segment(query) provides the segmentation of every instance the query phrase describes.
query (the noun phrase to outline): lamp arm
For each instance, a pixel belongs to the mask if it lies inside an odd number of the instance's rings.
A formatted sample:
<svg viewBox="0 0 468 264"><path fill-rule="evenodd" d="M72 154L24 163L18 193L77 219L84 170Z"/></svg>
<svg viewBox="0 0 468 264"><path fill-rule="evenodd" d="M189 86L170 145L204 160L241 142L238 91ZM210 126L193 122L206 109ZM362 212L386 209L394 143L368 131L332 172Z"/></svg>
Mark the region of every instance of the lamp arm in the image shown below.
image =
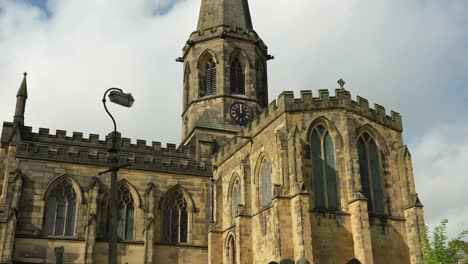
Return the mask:
<svg viewBox="0 0 468 264"><path fill-rule="evenodd" d="M106 98L107 94L111 91L116 91L123 92L123 90L118 88L109 88L104 94L102 101L104 106L105 110L112 120L114 127L114 131L115 133L117 131L117 127L116 122L114 118L108 109L106 103L107 102Z"/></svg>

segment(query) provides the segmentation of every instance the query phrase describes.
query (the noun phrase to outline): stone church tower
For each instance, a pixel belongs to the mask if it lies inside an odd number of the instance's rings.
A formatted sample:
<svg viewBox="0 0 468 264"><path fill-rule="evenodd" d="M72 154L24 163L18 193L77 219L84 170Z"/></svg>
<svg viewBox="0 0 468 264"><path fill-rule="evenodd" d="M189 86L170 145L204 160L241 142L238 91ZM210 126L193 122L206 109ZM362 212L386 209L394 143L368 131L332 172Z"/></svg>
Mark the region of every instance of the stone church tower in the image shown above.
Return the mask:
<svg viewBox="0 0 468 264"><path fill-rule="evenodd" d="M424 227L423 209L416 193L410 153L403 142L401 116L394 111L388 116L384 107L376 104L372 109L367 100L358 96L354 101L341 79L334 95L321 89L315 97L311 91L304 91L296 98L292 92L283 92L276 100L268 101L267 60L274 58L268 54L266 45L254 31L247 0L202 0L197 30L191 34L178 61L183 63L183 82L182 141L179 146L124 138L120 142L120 160L131 165L120 170L118 176L118 263L268 264L279 263L342 264L422 263L421 237ZM27 80L25 74L19 88L13 120L3 123L0 142L0 263L107 263L109 199L110 178L99 173L108 169L107 138L92 134L85 138L82 133L58 130L54 133L42 127L36 132L26 125Z"/></svg>
<svg viewBox="0 0 468 264"><path fill-rule="evenodd" d="M182 144L196 146L197 159L208 160L214 152L230 138L238 132L241 126L246 124L255 116L259 114L268 103L267 70L267 60L273 58L267 54L267 47L253 29L247 0L202 0L197 30L193 32L183 49L183 56L177 60L183 62L184 66L183 111L182 117L183 121Z"/></svg>

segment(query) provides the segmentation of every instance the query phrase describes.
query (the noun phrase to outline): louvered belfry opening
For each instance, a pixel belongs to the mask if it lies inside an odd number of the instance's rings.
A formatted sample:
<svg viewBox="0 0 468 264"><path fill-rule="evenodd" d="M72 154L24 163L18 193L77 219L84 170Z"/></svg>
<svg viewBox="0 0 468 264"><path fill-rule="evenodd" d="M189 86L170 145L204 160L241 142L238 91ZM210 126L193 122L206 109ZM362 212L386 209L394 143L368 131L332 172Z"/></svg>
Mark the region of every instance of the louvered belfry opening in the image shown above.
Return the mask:
<svg viewBox="0 0 468 264"><path fill-rule="evenodd" d="M231 94L245 94L245 80L244 73L242 65L238 59L236 59L231 62L230 69L230 78Z"/></svg>
<svg viewBox="0 0 468 264"><path fill-rule="evenodd" d="M211 58L207 63L205 69L204 92L203 96L214 95L216 94L216 85L217 87L216 78L217 72L216 65L215 61Z"/></svg>

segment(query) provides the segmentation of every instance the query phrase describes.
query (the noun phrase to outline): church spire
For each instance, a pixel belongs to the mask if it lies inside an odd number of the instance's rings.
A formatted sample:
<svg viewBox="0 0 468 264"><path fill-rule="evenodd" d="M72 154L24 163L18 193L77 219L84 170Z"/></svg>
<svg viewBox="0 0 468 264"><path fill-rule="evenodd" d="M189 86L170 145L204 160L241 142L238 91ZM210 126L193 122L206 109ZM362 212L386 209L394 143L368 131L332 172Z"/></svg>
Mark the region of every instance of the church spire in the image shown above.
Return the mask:
<svg viewBox="0 0 468 264"><path fill-rule="evenodd" d="M202 0L198 24L197 30L202 30L219 26L223 26L236 27L241 28L245 30L253 30L250 12L248 2L248 0Z"/></svg>
<svg viewBox="0 0 468 264"><path fill-rule="evenodd" d="M14 118L14 122L21 125L24 125L24 116L26 105L26 101L28 97L27 90L27 83L26 78L27 74L26 72L22 75L24 75L23 79L19 88L17 95L17 100Z"/></svg>

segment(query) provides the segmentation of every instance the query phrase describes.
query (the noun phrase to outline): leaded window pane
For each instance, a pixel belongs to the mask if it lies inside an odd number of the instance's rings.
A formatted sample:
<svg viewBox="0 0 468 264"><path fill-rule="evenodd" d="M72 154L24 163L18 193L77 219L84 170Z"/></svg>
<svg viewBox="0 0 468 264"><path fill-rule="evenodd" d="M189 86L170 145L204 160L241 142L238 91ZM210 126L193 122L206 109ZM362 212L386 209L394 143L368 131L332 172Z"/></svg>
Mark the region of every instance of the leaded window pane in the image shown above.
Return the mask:
<svg viewBox="0 0 468 264"><path fill-rule="evenodd" d="M188 233L188 229L187 231L188 225L188 213L185 209L184 211L181 211L181 218L180 231L180 242L183 243L187 243L188 241L187 237Z"/></svg>
<svg viewBox="0 0 468 264"><path fill-rule="evenodd" d="M261 181L261 206L264 207L270 205L272 200L272 181L271 176L272 168L270 163L267 159L263 159L262 166L260 171Z"/></svg>
<svg viewBox="0 0 468 264"><path fill-rule="evenodd" d="M373 140L369 144L370 159L372 178L372 184L374 196L374 205L376 213L384 213L384 207L383 203L384 199L383 195L382 184L381 169L379 157L379 152L377 146Z"/></svg>
<svg viewBox="0 0 468 264"><path fill-rule="evenodd" d="M368 201L368 210L372 211L373 209L371 192L369 176L368 160L367 155L366 145L363 139L361 138L358 142L358 148L359 160L360 170L361 182L362 190Z"/></svg>
<svg viewBox="0 0 468 264"><path fill-rule="evenodd" d="M56 213L55 230L54 235L57 236L61 236L64 234L64 230L66 207L66 201L64 200L62 200L58 202Z"/></svg>
<svg viewBox="0 0 468 264"><path fill-rule="evenodd" d="M134 208L135 207L131 206L127 208L127 212L126 221L127 219L126 226L126 238L129 239L133 238L134 220Z"/></svg>
<svg viewBox="0 0 468 264"><path fill-rule="evenodd" d="M163 221L163 238L166 242L179 243L184 243L188 242L188 207L182 191L178 190L174 190L169 194L165 201L163 212L164 212Z"/></svg>
<svg viewBox="0 0 468 264"><path fill-rule="evenodd" d="M321 207L325 207L324 179L322 149L321 138L317 130L313 131L311 141L312 147L312 162L313 176L314 188L315 206L319 208Z"/></svg>
<svg viewBox="0 0 468 264"><path fill-rule="evenodd" d="M133 197L127 187L120 184L118 193L117 216L117 235L119 239L129 240L133 240L134 220L135 214Z"/></svg>
<svg viewBox="0 0 468 264"><path fill-rule="evenodd" d="M360 138L358 142L358 146L360 170L362 189L368 200L368 207L369 211L382 214L384 213L384 195L383 191L382 166L380 156L380 152L375 142L368 133L364 133Z"/></svg>
<svg viewBox="0 0 468 264"><path fill-rule="evenodd" d="M74 190L70 183L65 180L63 180L54 186L47 200L44 232L46 235L63 236L73 236L74 232L76 213L76 195Z"/></svg>
<svg viewBox="0 0 468 264"><path fill-rule="evenodd" d="M338 202L337 181L335 164L334 145L332 139L328 132L325 137L325 145L324 150L325 154L326 172L327 188L328 208L330 209L338 209Z"/></svg>
<svg viewBox="0 0 468 264"><path fill-rule="evenodd" d="M117 211L117 234L118 238L123 239L124 239L124 232L125 214L125 208L123 207L119 207Z"/></svg>
<svg viewBox="0 0 468 264"><path fill-rule="evenodd" d="M74 222L76 211L76 202L72 200L68 202L67 214L66 221L66 225L65 236L73 236L74 233L75 221Z"/></svg>
<svg viewBox="0 0 468 264"><path fill-rule="evenodd" d="M166 241L170 241L170 228L171 220L170 213L171 215L171 210L167 208L166 207L163 211L163 221L164 225L163 230L163 240Z"/></svg>
<svg viewBox="0 0 468 264"><path fill-rule="evenodd" d="M46 235L53 235L54 225L55 219L55 215L57 204L55 198L50 198L47 202L46 216L45 223L45 229L44 231Z"/></svg>

